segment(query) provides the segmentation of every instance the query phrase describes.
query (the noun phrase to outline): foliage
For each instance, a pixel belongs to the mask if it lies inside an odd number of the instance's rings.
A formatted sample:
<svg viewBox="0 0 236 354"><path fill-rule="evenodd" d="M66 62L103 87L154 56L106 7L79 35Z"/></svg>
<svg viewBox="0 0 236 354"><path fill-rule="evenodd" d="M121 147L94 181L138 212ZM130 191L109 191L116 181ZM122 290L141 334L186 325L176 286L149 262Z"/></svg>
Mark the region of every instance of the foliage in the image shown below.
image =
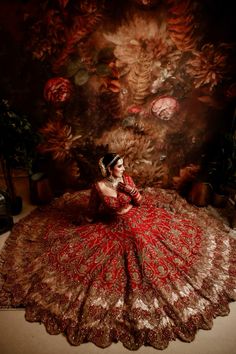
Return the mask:
<svg viewBox="0 0 236 354"><path fill-rule="evenodd" d="M226 133L220 137L217 151L215 153L214 159L210 159L207 169L208 178L213 187L216 191L220 191L224 189L224 187L229 186L236 186L236 132L232 133Z"/></svg>
<svg viewBox="0 0 236 354"><path fill-rule="evenodd" d="M144 103L145 98L150 94L149 90L151 81L152 63L152 58L150 55L146 54L144 50L140 52L139 62L134 64L129 74L128 79L132 93L133 93L133 102L137 104L141 104Z"/></svg>
<svg viewBox="0 0 236 354"><path fill-rule="evenodd" d="M185 51L193 50L195 49L200 38L196 34L196 28L194 18L194 8L192 0L187 0L178 4L174 2L169 8L167 20L169 34L173 42L174 42L178 49Z"/></svg>
<svg viewBox="0 0 236 354"><path fill-rule="evenodd" d="M222 153L225 157L224 162L224 166L220 167L225 170L225 182L229 184L236 184L236 134L234 133L233 135L229 134L227 134L223 137L222 146Z"/></svg>
<svg viewBox="0 0 236 354"><path fill-rule="evenodd" d="M32 170L32 166L33 162L36 152L35 148L39 141L39 135L35 132L33 130L32 126L26 117L18 114L12 110L7 100L2 99L0 103L0 128L1 132L0 141L0 153L1 161L4 161L8 168L27 168L30 173Z"/></svg>

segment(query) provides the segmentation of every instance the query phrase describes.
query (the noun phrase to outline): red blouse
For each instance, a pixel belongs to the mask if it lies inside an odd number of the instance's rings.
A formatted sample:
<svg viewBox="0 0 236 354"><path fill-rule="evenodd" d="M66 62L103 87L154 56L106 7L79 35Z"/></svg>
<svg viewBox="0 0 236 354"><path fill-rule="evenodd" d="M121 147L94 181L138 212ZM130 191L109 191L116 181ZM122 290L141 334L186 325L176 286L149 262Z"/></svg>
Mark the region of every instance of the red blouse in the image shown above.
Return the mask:
<svg viewBox="0 0 236 354"><path fill-rule="evenodd" d="M92 185L87 216L88 214L89 219L93 219L96 217L100 207L110 214L118 214L130 205L139 205L141 197L139 193L134 196L132 196L127 193L117 190L117 197L109 196L103 194L99 186L98 182ZM131 177L127 175L123 175L123 179L125 184L129 185L133 188L137 188L136 187Z"/></svg>

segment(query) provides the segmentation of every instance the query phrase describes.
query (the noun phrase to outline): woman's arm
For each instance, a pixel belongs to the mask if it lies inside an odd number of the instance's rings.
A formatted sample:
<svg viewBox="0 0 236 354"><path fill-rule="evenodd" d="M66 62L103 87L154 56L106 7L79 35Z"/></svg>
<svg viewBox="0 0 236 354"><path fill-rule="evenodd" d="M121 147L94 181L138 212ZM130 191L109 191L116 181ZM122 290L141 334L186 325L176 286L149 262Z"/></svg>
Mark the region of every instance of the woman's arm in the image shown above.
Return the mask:
<svg viewBox="0 0 236 354"><path fill-rule="evenodd" d="M118 187L119 189L120 190L130 195L132 198L134 205L140 205L140 204L142 197L137 188L132 178L131 177L126 175L125 178L125 183L119 183Z"/></svg>

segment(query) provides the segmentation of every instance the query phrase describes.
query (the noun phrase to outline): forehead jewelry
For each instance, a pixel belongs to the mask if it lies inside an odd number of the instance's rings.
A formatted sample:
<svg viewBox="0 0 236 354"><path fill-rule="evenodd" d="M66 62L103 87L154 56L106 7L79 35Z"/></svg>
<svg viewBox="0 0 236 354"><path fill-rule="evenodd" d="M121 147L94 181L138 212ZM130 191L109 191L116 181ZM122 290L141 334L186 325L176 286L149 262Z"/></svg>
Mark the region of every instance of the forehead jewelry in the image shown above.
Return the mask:
<svg viewBox="0 0 236 354"><path fill-rule="evenodd" d="M110 162L107 166L108 168L111 164L112 165L113 162L115 162L115 160L119 160L120 158L119 154L118 156L117 154Z"/></svg>

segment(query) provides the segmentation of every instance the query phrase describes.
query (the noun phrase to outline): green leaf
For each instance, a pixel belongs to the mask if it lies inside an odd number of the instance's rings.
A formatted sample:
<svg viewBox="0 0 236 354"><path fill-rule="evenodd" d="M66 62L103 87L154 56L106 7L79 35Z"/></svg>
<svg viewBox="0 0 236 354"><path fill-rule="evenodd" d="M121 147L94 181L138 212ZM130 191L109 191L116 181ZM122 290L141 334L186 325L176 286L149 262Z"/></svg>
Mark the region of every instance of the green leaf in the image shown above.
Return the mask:
<svg viewBox="0 0 236 354"><path fill-rule="evenodd" d="M85 68L83 63L82 63L80 59L76 61L72 61L68 64L67 69L67 76L70 77L74 76L78 71Z"/></svg>
<svg viewBox="0 0 236 354"><path fill-rule="evenodd" d="M76 74L74 78L74 81L77 86L81 86L85 84L89 79L89 74L87 70L79 70Z"/></svg>
<svg viewBox="0 0 236 354"><path fill-rule="evenodd" d="M96 71L99 76L107 76L111 75L112 72L110 67L108 65L104 64L100 63L102 64L98 64L96 67Z"/></svg>

